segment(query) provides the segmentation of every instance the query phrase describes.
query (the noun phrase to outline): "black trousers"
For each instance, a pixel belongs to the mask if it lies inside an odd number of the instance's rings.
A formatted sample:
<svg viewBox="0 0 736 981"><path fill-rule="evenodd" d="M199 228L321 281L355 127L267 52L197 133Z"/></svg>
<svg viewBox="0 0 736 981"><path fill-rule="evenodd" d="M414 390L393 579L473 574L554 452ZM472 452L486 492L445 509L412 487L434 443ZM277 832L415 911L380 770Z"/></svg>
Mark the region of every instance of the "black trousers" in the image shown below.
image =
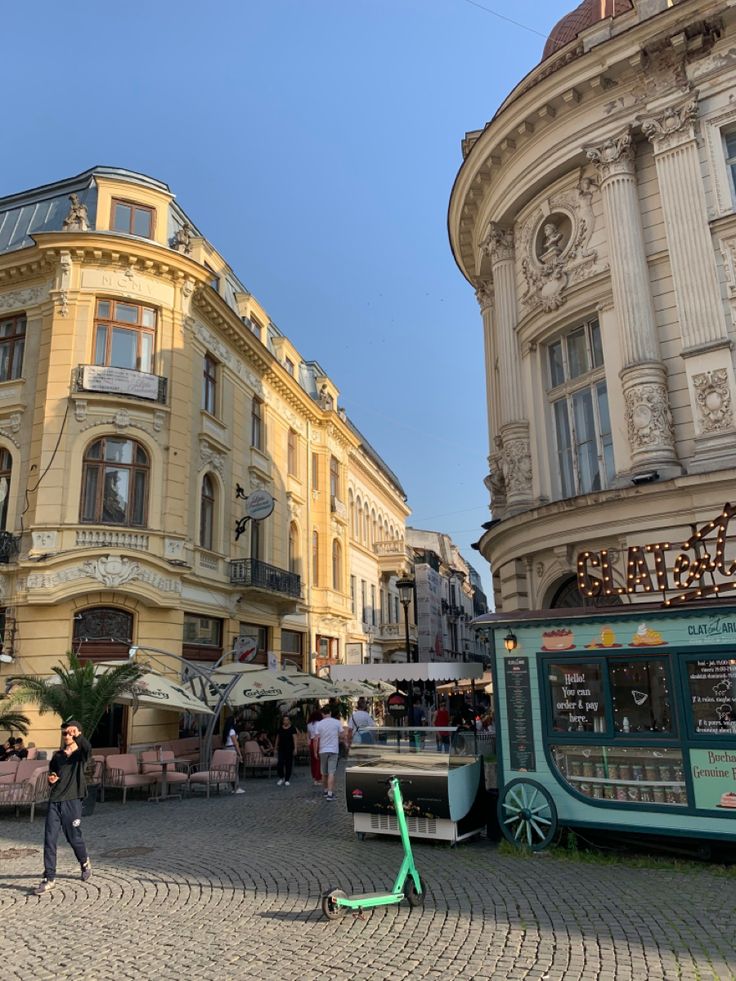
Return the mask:
<svg viewBox="0 0 736 981"><path fill-rule="evenodd" d="M278 754L277 759L277 775L286 781L290 781L293 767L294 755L292 754L284 755Z"/></svg>
<svg viewBox="0 0 736 981"><path fill-rule="evenodd" d="M49 801L46 817L44 835L44 878L51 880L55 879L56 871L57 845L59 834L62 830L80 865L87 861L88 855L81 831L82 799L57 801Z"/></svg>

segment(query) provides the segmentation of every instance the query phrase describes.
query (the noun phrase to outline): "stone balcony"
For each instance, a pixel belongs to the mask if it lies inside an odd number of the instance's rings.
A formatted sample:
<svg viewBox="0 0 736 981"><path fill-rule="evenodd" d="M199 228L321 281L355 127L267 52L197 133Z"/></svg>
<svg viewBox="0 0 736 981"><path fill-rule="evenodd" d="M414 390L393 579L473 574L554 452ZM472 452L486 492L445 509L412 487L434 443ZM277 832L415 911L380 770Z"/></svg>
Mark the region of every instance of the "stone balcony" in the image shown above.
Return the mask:
<svg viewBox="0 0 736 981"><path fill-rule="evenodd" d="M414 560L412 554L403 541L397 540L376 541L373 545L373 551L377 558L380 572L385 577L403 575L410 571Z"/></svg>

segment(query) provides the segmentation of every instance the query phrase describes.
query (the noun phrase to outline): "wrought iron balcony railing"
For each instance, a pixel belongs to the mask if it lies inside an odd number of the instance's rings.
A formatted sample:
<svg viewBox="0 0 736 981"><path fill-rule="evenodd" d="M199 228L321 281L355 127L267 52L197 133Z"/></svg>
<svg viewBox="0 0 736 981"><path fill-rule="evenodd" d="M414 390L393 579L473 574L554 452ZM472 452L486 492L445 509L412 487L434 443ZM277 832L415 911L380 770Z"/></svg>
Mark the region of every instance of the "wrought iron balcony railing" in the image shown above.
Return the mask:
<svg viewBox="0 0 736 981"><path fill-rule="evenodd" d="M239 559L230 561L230 582L234 585L250 586L263 589L297 598L301 597L301 583L300 576L256 559Z"/></svg>

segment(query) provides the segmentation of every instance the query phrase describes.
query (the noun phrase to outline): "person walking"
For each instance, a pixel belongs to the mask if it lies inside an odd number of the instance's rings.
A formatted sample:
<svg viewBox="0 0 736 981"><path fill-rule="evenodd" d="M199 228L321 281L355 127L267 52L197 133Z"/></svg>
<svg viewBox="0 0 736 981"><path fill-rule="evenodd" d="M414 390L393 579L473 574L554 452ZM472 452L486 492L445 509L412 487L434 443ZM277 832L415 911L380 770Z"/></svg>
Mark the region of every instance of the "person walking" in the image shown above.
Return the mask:
<svg viewBox="0 0 736 981"><path fill-rule="evenodd" d="M354 744L372 744L374 741L374 732L376 725L375 720L367 709L367 702L365 698L360 697L357 704L357 708L351 715L349 722L349 733L350 745Z"/></svg>
<svg viewBox="0 0 736 981"><path fill-rule="evenodd" d="M450 723L450 716L445 703L441 702L434 715L433 722L433 727L449 727ZM436 733L437 749L438 752L449 752L450 744L450 732Z"/></svg>
<svg viewBox="0 0 736 981"><path fill-rule="evenodd" d="M317 724L322 720L322 713L316 708L309 716L307 724L307 729L309 741L311 775L315 786L322 786L322 777L318 747L319 743L317 731Z"/></svg>
<svg viewBox="0 0 736 981"><path fill-rule="evenodd" d="M334 791L335 777L339 757L340 737L342 730L342 724L338 717L338 709L325 705L322 709L322 719L317 725L318 747L323 784L323 795L326 800L335 801Z"/></svg>
<svg viewBox="0 0 736 981"><path fill-rule="evenodd" d="M236 729L234 716L229 716L225 721L223 728L223 749L231 751L236 755L236 780L233 786L233 794L245 794L244 790L238 786L239 774L240 766L243 762L243 758Z"/></svg>
<svg viewBox="0 0 736 981"><path fill-rule="evenodd" d="M62 830L80 865L82 881L87 881L91 874L91 865L81 831L82 802L87 792L84 769L91 752L91 743L81 735L81 724L75 720L70 720L61 726L62 748L53 754L49 766L48 781L51 787L44 832L44 877L34 891L37 896L51 891L55 884L58 836Z"/></svg>
<svg viewBox="0 0 736 981"><path fill-rule="evenodd" d="M289 786L296 752L296 738L297 732L288 714L283 714L281 722L281 726L276 734L277 766L277 786Z"/></svg>

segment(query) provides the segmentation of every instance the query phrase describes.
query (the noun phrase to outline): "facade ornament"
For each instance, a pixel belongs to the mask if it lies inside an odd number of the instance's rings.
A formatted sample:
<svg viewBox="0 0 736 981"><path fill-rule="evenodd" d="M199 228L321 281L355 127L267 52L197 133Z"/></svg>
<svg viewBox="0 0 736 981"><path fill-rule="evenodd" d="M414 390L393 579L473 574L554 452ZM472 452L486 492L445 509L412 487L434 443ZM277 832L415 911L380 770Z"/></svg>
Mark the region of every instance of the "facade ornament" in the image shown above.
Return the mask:
<svg viewBox="0 0 736 981"><path fill-rule="evenodd" d="M39 302L46 297L49 291L49 286L37 286L16 290L0 295L0 311L10 310L11 311L15 309L21 310L26 309L30 306Z"/></svg>
<svg viewBox="0 0 736 981"><path fill-rule="evenodd" d="M632 174L634 170L634 151L630 129L616 136L608 138L604 143L598 146L584 148L587 158L596 165L601 181L620 174Z"/></svg>
<svg viewBox="0 0 736 981"><path fill-rule="evenodd" d="M656 152L665 151L694 138L694 131L693 122L697 119L698 111L698 102L697 97L692 97L678 107L670 106L660 116L646 117L641 120L642 130L652 144Z"/></svg>
<svg viewBox="0 0 736 981"><path fill-rule="evenodd" d="M673 425L667 398L666 385L649 382L643 384L633 385L624 392L626 409L625 413L629 442L633 451L644 450L654 447L672 448L674 441Z"/></svg>
<svg viewBox="0 0 736 981"><path fill-rule="evenodd" d="M732 402L727 369L723 368L692 375L692 379L695 392L696 401L701 417L701 428L703 433L716 433L733 428L734 424Z"/></svg>
<svg viewBox="0 0 736 981"><path fill-rule="evenodd" d="M553 218L543 225L542 231L543 237L541 261L546 265L555 262L561 254L562 250L561 244L563 236Z"/></svg>
<svg viewBox="0 0 736 981"><path fill-rule="evenodd" d="M95 560L89 560L83 563L82 570L88 576L97 580L108 588L118 587L134 579L139 578L141 568L139 564L131 561L124 557L107 555Z"/></svg>
<svg viewBox="0 0 736 981"><path fill-rule="evenodd" d="M486 234L480 244L481 252L490 258L492 264L514 259L514 233L513 228L506 228L495 222L489 221Z"/></svg>
<svg viewBox="0 0 736 981"><path fill-rule="evenodd" d="M69 195L70 207L62 225L62 230L70 232L84 232L88 231L90 227L87 208L85 204L81 203L77 194L73 193Z"/></svg>
<svg viewBox="0 0 736 981"><path fill-rule="evenodd" d="M163 428L165 421L165 416L163 412L157 411L153 413L153 428L156 433L160 432Z"/></svg>
<svg viewBox="0 0 736 981"><path fill-rule="evenodd" d="M287 502L290 519L299 520L301 516L302 509L301 504L299 504L295 497L291 492L287 492Z"/></svg>
<svg viewBox="0 0 736 981"><path fill-rule="evenodd" d="M262 489L266 488L266 481L257 475L251 472L249 479L250 490L255 490Z"/></svg>
<svg viewBox="0 0 736 981"><path fill-rule="evenodd" d="M123 429L128 428L131 424L131 418L129 413L126 409L121 409L116 412L113 418L114 425L119 429Z"/></svg>
<svg viewBox="0 0 736 981"><path fill-rule="evenodd" d="M172 249L183 254L188 255L192 252L192 231L191 227L188 223L184 223L182 227L178 229L172 240L171 245Z"/></svg>
<svg viewBox="0 0 736 981"><path fill-rule="evenodd" d="M224 456L216 451L206 440L200 440L199 449L200 454L199 469L210 468L216 470L222 477L224 470Z"/></svg>
<svg viewBox="0 0 736 981"><path fill-rule="evenodd" d="M6 423L2 424L12 432L16 433L20 430L22 418L21 413L16 412L11 414Z"/></svg>
<svg viewBox="0 0 736 981"><path fill-rule="evenodd" d="M494 289L492 281L483 281L478 286L475 292L476 298L482 313L484 313L488 310L492 309L494 300Z"/></svg>
<svg viewBox="0 0 736 981"><path fill-rule="evenodd" d="M531 495L532 465L529 440L525 438L512 438L503 442L503 480L508 496L526 496Z"/></svg>
<svg viewBox="0 0 736 981"><path fill-rule="evenodd" d="M69 310L69 290L71 285L72 265L71 253L63 249L60 254L58 281L58 290L56 298L60 308L60 313L62 317L67 317Z"/></svg>

